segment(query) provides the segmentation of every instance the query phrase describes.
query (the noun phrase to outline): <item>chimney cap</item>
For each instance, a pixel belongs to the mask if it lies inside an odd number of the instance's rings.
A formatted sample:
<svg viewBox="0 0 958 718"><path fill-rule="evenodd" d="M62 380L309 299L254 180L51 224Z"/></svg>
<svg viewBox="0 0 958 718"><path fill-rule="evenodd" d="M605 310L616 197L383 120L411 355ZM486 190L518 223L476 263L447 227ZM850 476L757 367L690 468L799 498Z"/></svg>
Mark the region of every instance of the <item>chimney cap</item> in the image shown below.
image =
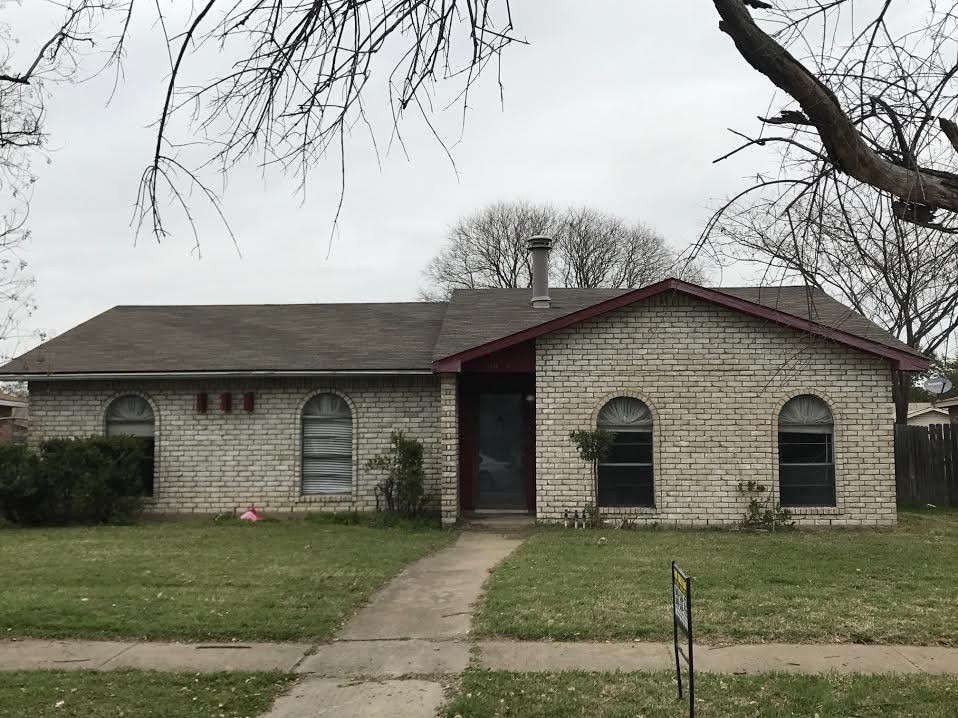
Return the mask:
<svg viewBox="0 0 958 718"><path fill-rule="evenodd" d="M541 249L550 250L553 242L552 238L546 235L536 235L528 239L527 248L530 251Z"/></svg>

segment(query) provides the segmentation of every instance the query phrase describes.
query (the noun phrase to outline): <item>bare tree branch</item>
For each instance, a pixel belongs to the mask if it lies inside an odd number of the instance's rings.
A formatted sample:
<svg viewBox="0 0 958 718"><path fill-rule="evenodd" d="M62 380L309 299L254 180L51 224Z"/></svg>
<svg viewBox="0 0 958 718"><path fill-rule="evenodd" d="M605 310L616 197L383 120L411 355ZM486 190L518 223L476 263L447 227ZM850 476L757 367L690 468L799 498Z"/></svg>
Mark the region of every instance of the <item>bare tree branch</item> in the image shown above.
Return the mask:
<svg viewBox="0 0 958 718"><path fill-rule="evenodd" d="M833 91L817 76L811 72L775 39L757 25L742 0L713 0L721 19L719 28L732 38L739 52L748 63L798 102L808 122L814 127L830 161L837 169L853 178L894 195L905 202L953 212L958 211L958 174L929 167L907 166L907 159L895 163L869 145ZM869 39L862 66L866 65L874 43ZM828 8L821 4L816 12L827 12ZM902 58L904 50L896 47L897 57ZM883 14L876 22L881 25L886 21ZM832 7L843 5L843 1L831 3ZM871 101L882 102L877 95ZM790 23L789 28L801 27Z"/></svg>
<svg viewBox="0 0 958 718"><path fill-rule="evenodd" d="M797 190L795 185L768 185L762 192L730 207L719 218L709 246L715 250L717 262L747 263L762 269L764 281L786 281L795 277L840 299L917 350L930 354L954 349L958 325L958 245L947 231L900 220L892 205L894 201L873 188L833 172L810 191ZM907 413L907 383L899 382L896 397L900 421Z"/></svg>

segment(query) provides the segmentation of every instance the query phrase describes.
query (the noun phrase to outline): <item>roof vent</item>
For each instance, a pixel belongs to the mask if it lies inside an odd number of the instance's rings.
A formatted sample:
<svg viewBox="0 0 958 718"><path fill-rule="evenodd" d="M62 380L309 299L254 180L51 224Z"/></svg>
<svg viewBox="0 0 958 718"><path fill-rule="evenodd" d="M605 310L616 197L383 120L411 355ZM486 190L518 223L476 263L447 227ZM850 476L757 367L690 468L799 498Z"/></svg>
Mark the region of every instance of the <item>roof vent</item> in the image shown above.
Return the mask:
<svg viewBox="0 0 958 718"><path fill-rule="evenodd" d="M551 304L548 285L549 263L549 256L552 245L552 238L542 235L536 235L529 239L527 245L530 255L532 270L532 306L536 308L549 308Z"/></svg>

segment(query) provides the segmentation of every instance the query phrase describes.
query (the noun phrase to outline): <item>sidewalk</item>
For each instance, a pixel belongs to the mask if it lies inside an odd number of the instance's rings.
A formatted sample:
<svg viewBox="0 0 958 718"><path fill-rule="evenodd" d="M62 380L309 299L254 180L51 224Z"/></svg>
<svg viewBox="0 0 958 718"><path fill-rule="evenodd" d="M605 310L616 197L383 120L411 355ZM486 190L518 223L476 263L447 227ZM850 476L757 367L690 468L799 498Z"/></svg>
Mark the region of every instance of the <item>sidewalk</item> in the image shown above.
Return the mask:
<svg viewBox="0 0 958 718"><path fill-rule="evenodd" d="M405 676L460 674L470 664L470 650L478 650L473 664L481 668L536 672L573 670L630 672L664 670L675 667L670 643L635 642L577 643L403 639L375 640L340 640L324 644L237 643L231 644L203 644L29 640L0 642L0 670L69 669L135 669L198 672L227 671L284 671L329 678L395 679ZM752 644L712 647L702 644L695 647L696 669L703 672L728 673L794 672L799 673L915 673L958 674L958 648L845 644Z"/></svg>

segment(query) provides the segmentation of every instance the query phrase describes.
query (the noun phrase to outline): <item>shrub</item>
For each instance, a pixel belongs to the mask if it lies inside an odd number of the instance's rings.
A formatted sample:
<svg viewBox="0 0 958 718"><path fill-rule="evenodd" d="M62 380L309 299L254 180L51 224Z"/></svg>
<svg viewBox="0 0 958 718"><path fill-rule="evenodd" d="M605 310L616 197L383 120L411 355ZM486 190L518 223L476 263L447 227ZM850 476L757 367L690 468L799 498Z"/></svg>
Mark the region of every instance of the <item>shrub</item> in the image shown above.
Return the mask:
<svg viewBox="0 0 958 718"><path fill-rule="evenodd" d="M42 442L37 450L21 447L19 452L5 448L0 455L0 513L10 521L27 524L47 524L129 522L141 513L143 489L141 470L144 450L142 440L131 437L92 437L84 439L55 439Z"/></svg>
<svg viewBox="0 0 958 718"><path fill-rule="evenodd" d="M742 528L748 530L771 531L792 528L795 523L792 519L791 512L777 503L772 504L771 497L763 501L762 497L767 491L767 487L751 480L746 482L740 482L737 487L739 492L748 499L748 503L745 515L740 524Z"/></svg>
<svg viewBox="0 0 958 718"><path fill-rule="evenodd" d="M590 527L598 528L602 520L598 506L598 464L605 459L610 451L615 440L616 434L602 429L595 429L591 430L577 430L570 433L570 439L574 445L581 459L590 463L591 469L591 491L592 501L584 507L584 519Z"/></svg>
<svg viewBox="0 0 958 718"><path fill-rule="evenodd" d="M26 521L39 498L38 469L38 457L35 451L22 444L2 443L0 447L0 516L4 520L17 523Z"/></svg>
<svg viewBox="0 0 958 718"><path fill-rule="evenodd" d="M390 447L387 452L368 461L366 465L367 470L382 471L387 475L376 485L375 491L377 510L404 517L416 517L423 516L427 498L424 491L423 450L422 444L418 440L406 438L401 431L393 431L390 436Z"/></svg>

